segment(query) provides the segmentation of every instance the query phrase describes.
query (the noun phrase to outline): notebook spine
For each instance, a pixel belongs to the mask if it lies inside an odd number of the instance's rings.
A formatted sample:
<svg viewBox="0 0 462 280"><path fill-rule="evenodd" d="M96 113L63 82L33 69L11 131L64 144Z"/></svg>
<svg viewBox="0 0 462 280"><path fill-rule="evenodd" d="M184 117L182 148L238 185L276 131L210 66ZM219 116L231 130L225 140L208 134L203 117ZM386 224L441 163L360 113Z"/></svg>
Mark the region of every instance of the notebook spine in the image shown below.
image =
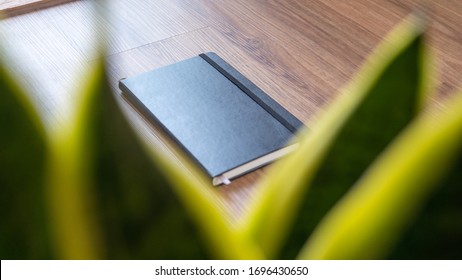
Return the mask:
<svg viewBox="0 0 462 280"><path fill-rule="evenodd" d="M303 125L300 121L263 91L234 68L223 60L216 54L212 52L209 52L198 55L238 87L251 98L282 124L292 133L296 133Z"/></svg>

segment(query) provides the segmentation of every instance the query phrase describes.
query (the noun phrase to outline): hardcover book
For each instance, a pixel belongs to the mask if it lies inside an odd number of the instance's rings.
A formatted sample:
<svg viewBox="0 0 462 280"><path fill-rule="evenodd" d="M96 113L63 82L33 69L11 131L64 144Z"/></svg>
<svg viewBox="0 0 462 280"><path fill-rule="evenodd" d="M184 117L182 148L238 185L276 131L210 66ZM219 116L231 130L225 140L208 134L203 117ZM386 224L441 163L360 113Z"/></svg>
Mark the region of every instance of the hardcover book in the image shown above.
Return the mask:
<svg viewBox="0 0 462 280"><path fill-rule="evenodd" d="M127 99L149 120L159 125L212 179L212 185L229 184L230 180L267 164L296 149L296 144L288 144L302 123L279 104L215 53L204 53L204 54L132 77L120 80L119 87Z"/></svg>

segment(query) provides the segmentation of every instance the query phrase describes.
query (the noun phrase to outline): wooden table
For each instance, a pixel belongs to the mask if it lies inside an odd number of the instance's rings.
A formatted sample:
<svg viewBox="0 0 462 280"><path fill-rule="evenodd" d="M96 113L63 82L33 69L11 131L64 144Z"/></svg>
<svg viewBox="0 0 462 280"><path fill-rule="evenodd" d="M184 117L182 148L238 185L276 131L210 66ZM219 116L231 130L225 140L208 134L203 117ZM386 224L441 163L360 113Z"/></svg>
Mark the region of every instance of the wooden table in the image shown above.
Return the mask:
<svg viewBox="0 0 462 280"><path fill-rule="evenodd" d="M336 97L340 89L357 71L368 55L387 33L419 4L417 0L371 0L340 1L332 0L273 0L269 1L257 0L182 0L130 1L114 0L106 7L111 33L108 66L111 82L116 92L118 79L146 71L209 51L216 52L309 126L315 124L320 114ZM84 83L83 76L97 56L94 50L95 42L100 36L95 30L104 20L93 16L91 1L74 1L69 3L8 18L0 22L3 45L13 71L20 76L40 109L49 129L65 126L73 106L73 101ZM439 102L456 89L462 87L462 1L454 0L429 1L432 19L428 39L438 67L434 77L437 81L434 106L441 106ZM234 214L242 213L258 188L258 182L269 169L264 168L234 181L231 185L217 189ZM148 125L129 107L125 106L130 117L149 141L170 153L173 159L176 153L171 151L169 141L156 133L156 128Z"/></svg>

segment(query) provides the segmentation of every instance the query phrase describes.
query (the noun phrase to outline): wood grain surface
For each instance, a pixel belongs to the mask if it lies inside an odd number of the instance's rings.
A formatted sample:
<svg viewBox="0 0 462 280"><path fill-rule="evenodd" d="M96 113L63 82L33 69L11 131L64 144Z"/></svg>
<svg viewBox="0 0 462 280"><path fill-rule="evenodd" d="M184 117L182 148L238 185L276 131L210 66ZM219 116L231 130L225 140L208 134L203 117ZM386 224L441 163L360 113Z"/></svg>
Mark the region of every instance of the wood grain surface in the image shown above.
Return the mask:
<svg viewBox="0 0 462 280"><path fill-rule="evenodd" d="M394 26L422 4L416 0L359 0L347 1L325 0L188 0L127 1L113 0L107 8L108 21L93 16L92 1L77 1L6 19L0 22L3 52L10 63L12 71L22 78L24 86L28 88L32 98L37 104L50 129L65 126L66 120L73 108L73 101L80 88L85 73L97 56L94 51L95 41L101 37L95 26L106 23L111 30L108 66L111 83L117 93L117 80L209 51L216 52L309 126L314 125L327 106L335 100L341 87L350 80L374 48ZM433 98L433 107L441 107L441 101L462 85L462 2L455 0L426 1L425 8L431 19L427 40L434 58L434 77L437 94ZM247 175L217 190L236 218L244 211L249 202L258 192L258 182L271 170L270 166ZM180 164L178 153L167 138L155 127L148 124L121 98L121 103L139 131L155 145L169 153Z"/></svg>
<svg viewBox="0 0 462 280"><path fill-rule="evenodd" d="M27 13L41 9L43 9L58 5L75 0L0 0L0 14L5 17L9 17Z"/></svg>

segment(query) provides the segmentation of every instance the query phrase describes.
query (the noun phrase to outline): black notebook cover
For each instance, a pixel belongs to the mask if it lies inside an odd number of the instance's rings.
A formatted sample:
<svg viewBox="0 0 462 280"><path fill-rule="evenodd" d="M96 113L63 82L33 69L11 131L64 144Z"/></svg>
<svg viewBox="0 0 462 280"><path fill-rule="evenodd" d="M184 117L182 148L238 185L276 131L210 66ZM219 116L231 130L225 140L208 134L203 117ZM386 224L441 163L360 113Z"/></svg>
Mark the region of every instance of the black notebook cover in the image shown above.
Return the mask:
<svg viewBox="0 0 462 280"><path fill-rule="evenodd" d="M161 126L209 176L215 179L214 184L226 183L231 179L267 163L257 159L268 158L273 160L289 151L286 147L302 123L254 84L214 53L207 53L120 81L119 86L124 96L149 119Z"/></svg>

